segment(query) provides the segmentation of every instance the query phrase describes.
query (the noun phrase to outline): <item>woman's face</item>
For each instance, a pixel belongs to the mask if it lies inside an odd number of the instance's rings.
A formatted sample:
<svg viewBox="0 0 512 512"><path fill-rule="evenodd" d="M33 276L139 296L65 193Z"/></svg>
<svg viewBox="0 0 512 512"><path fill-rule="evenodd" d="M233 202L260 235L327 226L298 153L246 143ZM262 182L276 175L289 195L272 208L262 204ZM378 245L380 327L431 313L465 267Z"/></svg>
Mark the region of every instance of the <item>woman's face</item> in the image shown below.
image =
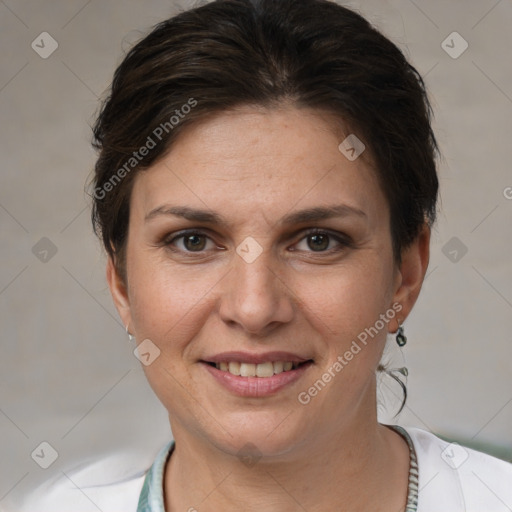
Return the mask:
<svg viewBox="0 0 512 512"><path fill-rule="evenodd" d="M123 286L109 261L108 278L120 316L141 345L146 375L156 394L168 410L174 436L186 435L234 454L247 445L264 454L286 454L306 443L315 444L331 438L350 425L362 427L369 421L375 422L375 371L382 353L388 331L394 331L412 307L414 279L406 278L393 259L388 205L374 174L362 156L351 161L337 148L348 134L338 135L325 118L311 110L259 110L248 108L221 114L185 130L169 154L151 168L137 175L132 192L127 251L127 289Z"/></svg>

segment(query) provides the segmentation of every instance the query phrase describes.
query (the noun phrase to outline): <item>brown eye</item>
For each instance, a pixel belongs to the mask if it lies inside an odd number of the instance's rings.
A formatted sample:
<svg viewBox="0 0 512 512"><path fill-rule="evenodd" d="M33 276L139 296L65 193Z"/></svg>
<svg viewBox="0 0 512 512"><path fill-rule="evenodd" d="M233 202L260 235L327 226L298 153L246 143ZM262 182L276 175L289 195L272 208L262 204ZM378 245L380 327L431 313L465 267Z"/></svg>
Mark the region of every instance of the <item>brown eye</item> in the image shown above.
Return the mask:
<svg viewBox="0 0 512 512"><path fill-rule="evenodd" d="M180 252L185 254L206 252L215 247L215 245L209 236L200 231L187 231L179 233L164 240L164 244L174 251Z"/></svg>
<svg viewBox="0 0 512 512"><path fill-rule="evenodd" d="M329 236L326 234L316 234L308 236L308 246L314 251L323 251L327 249L329 245Z"/></svg>
<svg viewBox="0 0 512 512"><path fill-rule="evenodd" d="M203 235L193 234L191 235L187 235L183 237L183 244L186 249L190 251L200 251L204 249L206 245L206 239Z"/></svg>
<svg viewBox="0 0 512 512"><path fill-rule="evenodd" d="M352 239L348 236L342 233L333 233L322 230L316 229L312 231L306 232L304 237L295 246L292 250L297 250L303 252L311 252L331 254L338 252L341 252L349 248L353 247Z"/></svg>

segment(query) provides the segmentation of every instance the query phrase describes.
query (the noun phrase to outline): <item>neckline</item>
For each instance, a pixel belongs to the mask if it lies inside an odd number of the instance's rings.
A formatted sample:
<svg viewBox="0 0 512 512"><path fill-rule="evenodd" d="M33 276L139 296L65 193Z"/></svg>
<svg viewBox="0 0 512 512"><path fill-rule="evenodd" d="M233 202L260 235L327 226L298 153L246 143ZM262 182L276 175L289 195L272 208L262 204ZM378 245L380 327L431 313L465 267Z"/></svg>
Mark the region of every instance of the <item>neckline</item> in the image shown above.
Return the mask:
<svg viewBox="0 0 512 512"><path fill-rule="evenodd" d="M137 508L137 512L165 512L164 503L164 490L163 479L166 465L175 448L175 441L171 440L158 453L153 464L146 475L140 495ZM410 457L407 500L405 512L417 512L418 498L418 490L419 474L417 456L412 439L406 430L402 427L398 425L386 425L404 438L408 445Z"/></svg>
<svg viewBox="0 0 512 512"><path fill-rule="evenodd" d="M171 440L158 453L152 465L146 475L140 495L136 512L165 512L164 503L164 489L163 480L166 464L168 460L175 448L175 441Z"/></svg>
<svg viewBox="0 0 512 512"><path fill-rule="evenodd" d="M417 512L419 485L419 472L417 456L414 444L408 432L402 427L398 425L385 425L394 430L404 438L408 445L410 457L408 483L408 491L405 512Z"/></svg>

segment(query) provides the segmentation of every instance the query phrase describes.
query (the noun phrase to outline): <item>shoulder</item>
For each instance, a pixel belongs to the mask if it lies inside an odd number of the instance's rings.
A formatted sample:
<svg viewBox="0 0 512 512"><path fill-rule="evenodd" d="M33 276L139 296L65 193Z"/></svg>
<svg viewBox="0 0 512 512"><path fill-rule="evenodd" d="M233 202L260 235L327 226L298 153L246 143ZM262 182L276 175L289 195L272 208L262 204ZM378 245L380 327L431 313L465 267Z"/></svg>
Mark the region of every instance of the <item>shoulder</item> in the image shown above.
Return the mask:
<svg viewBox="0 0 512 512"><path fill-rule="evenodd" d="M433 434L419 428L407 427L405 429L412 439L418 458L419 484L418 512L509 512L512 508L512 464L455 443L446 442Z"/></svg>
<svg viewBox="0 0 512 512"><path fill-rule="evenodd" d="M135 512L145 477L150 465L141 462L141 458L133 453L115 453L91 463L81 464L69 469L65 469L51 479L46 481L25 497L23 502L17 510L21 512L82 512L96 512L100 510L104 512Z"/></svg>

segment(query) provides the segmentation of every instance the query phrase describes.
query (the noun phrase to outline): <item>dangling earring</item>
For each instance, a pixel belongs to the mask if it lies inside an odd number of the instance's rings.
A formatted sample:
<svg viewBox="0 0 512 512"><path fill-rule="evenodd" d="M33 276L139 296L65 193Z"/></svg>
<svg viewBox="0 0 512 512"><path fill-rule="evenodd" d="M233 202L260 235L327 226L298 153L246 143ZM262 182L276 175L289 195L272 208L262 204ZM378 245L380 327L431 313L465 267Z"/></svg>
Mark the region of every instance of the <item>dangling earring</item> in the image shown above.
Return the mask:
<svg viewBox="0 0 512 512"><path fill-rule="evenodd" d="M407 338L404 334L403 326L401 325L399 321L398 322L398 329L396 333L396 341L399 347L403 347L406 343L407 342Z"/></svg>
<svg viewBox="0 0 512 512"><path fill-rule="evenodd" d="M128 324L126 327L126 332L128 336L130 342L133 341L134 337L128 330Z"/></svg>

